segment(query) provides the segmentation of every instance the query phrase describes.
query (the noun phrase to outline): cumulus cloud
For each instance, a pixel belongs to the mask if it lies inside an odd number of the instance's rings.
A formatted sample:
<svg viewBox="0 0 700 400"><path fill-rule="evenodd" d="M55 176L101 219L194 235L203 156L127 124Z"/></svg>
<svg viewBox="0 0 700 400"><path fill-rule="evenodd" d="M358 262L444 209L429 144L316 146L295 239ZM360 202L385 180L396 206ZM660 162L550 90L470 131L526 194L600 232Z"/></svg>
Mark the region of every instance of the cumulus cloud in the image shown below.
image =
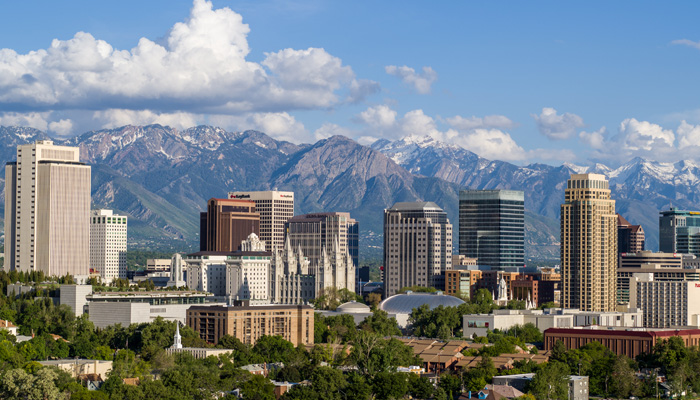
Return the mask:
<svg viewBox="0 0 700 400"><path fill-rule="evenodd" d="M554 108L544 107L540 115L531 114L536 121L539 131L549 139L556 140L568 139L574 136L576 129L584 126L582 118L576 114L566 113L559 115Z"/></svg>
<svg viewBox="0 0 700 400"><path fill-rule="evenodd" d="M377 106L370 107L356 116L356 120L374 128L383 129L395 127L397 112L386 105L379 105Z"/></svg>
<svg viewBox="0 0 700 400"><path fill-rule="evenodd" d="M520 161L527 159L527 153L522 147L517 144L510 134L497 129L484 129L480 128L466 133L453 134L452 142L457 144L485 158L509 161Z"/></svg>
<svg viewBox="0 0 700 400"><path fill-rule="evenodd" d="M517 125L506 116L500 115L492 115L481 117L463 117L458 115L446 119L449 125L457 129L467 130L480 128L485 129L495 128L498 129L512 129Z"/></svg>
<svg viewBox="0 0 700 400"><path fill-rule="evenodd" d="M321 127L316 130L313 135L315 140L319 140L326 139L332 136L339 135L350 137L354 135L353 131L347 128L331 123L324 123Z"/></svg>
<svg viewBox="0 0 700 400"><path fill-rule="evenodd" d="M580 140L585 144L594 149L599 150L603 149L606 146L607 130L604 126L602 128L596 131L590 132L581 131L579 134Z"/></svg>
<svg viewBox="0 0 700 400"><path fill-rule="evenodd" d="M664 129L659 125L644 121L639 121L633 118L629 118L621 122L619 130L621 139L625 149L633 151L640 150L650 151L653 149L658 149L662 147L673 147L675 138L674 131Z"/></svg>
<svg viewBox="0 0 700 400"><path fill-rule="evenodd" d="M681 39L679 40L674 40L670 43L676 45L683 45L695 48L696 49L700 50L700 41L694 41L687 39Z"/></svg>
<svg viewBox="0 0 700 400"><path fill-rule="evenodd" d="M437 74L431 67L427 66L422 68L422 72L418 73L412 68L405 66L398 66L390 65L385 67L385 72L390 75L398 77L405 83L412 86L419 94L426 94L430 93L432 84L437 80Z"/></svg>
<svg viewBox="0 0 700 400"><path fill-rule="evenodd" d="M136 124L141 120L165 119L175 126L194 121L193 116L214 115L268 115L260 121L276 129L276 122L286 118L280 113L311 109L328 109L347 101L356 102L380 90L376 82L356 78L352 68L321 48L287 49L266 53L263 61L258 63L247 60L250 50L247 39L250 29L241 16L228 8L214 9L211 1L195 0L187 21L174 24L160 44L144 37L131 50L120 50L86 32L78 32L69 40L54 39L49 48L20 54L10 49L0 49L0 105L2 122L13 119L12 113L22 113L36 125L40 118L30 117L32 113L86 111L98 111L97 119L109 123L119 121ZM39 125L51 129L51 121L56 132L64 133L77 127L61 117ZM287 125L297 130L298 124L287 118Z"/></svg>
<svg viewBox="0 0 700 400"><path fill-rule="evenodd" d="M51 113L49 112L33 112L27 113L7 112L0 114L0 125L9 126L22 126L34 128L39 130L46 131L48 127L47 119Z"/></svg>
<svg viewBox="0 0 700 400"><path fill-rule="evenodd" d="M678 141L678 145L679 149L682 149L693 146L700 146L700 126L688 124L685 120L683 120L677 130Z"/></svg>

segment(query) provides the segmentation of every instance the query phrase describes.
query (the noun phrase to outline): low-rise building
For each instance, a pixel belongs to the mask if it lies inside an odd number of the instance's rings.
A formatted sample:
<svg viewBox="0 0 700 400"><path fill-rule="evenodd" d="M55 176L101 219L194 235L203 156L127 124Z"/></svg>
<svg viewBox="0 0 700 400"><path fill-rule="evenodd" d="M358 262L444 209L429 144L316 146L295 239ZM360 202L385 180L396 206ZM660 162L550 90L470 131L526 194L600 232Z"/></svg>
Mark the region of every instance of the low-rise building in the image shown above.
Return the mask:
<svg viewBox="0 0 700 400"><path fill-rule="evenodd" d="M150 272L163 271L169 271L171 267L171 259L147 259L146 271Z"/></svg>
<svg viewBox="0 0 700 400"><path fill-rule="evenodd" d="M17 336L18 332L18 327L8 320L0 320L0 330L4 330L9 331L9 333L15 336Z"/></svg>
<svg viewBox="0 0 700 400"><path fill-rule="evenodd" d="M568 378L568 384L569 392L568 399L573 400L589 400L589 380L588 376L584 376L570 375ZM531 382L535 375L534 373L528 373L526 374L508 375L498 376L494 376L492 381L494 385L507 385L515 388L525 393L527 385Z"/></svg>
<svg viewBox="0 0 700 400"><path fill-rule="evenodd" d="M665 340L675 336L680 337L688 347L700 345L700 329L660 329L609 327L578 327L576 328L551 328L544 331L544 342L545 350L553 350L556 341L561 341L567 349L577 349L595 341L599 342L618 355L625 355L632 359L643 353L651 353L655 344L661 340Z"/></svg>
<svg viewBox="0 0 700 400"><path fill-rule="evenodd" d="M83 359L61 359L57 360L39 361L39 365L56 367L70 373L73 378L77 378L79 375L90 374L95 374L103 379L107 379L107 375L112 369L113 361Z"/></svg>
<svg viewBox="0 0 700 400"><path fill-rule="evenodd" d="M373 315L373 314L369 306L355 301L351 301L340 305L336 309L332 311L328 310L317 310L316 312L326 317L343 315L347 314L352 316L354 320L355 325L358 325L362 322L369 316Z"/></svg>
<svg viewBox="0 0 700 400"><path fill-rule="evenodd" d="M217 343L222 336L229 335L237 338L245 344L254 345L261 336L268 335L279 335L296 346L300 344L314 344L314 313L312 307L305 305L268 305L263 306L192 306L187 311L187 325L199 333L201 338L210 343Z"/></svg>
<svg viewBox="0 0 700 400"><path fill-rule="evenodd" d="M97 328L104 328L110 325L119 324L126 327L133 323L151 322L158 317L173 321L185 323L187 309L194 305L215 304L220 305L224 303L214 303L214 296L210 293L191 291L153 291L149 292L108 292L94 293L87 296L87 306L90 320L94 323Z"/></svg>
<svg viewBox="0 0 700 400"><path fill-rule="evenodd" d="M634 310L630 312L591 312L574 309L517 310L500 309L494 311L490 314L469 314L463 316L463 333L464 337L479 336L486 336L488 331L498 329L502 331L520 325L531 323L542 331L552 327L563 328L594 325L620 327L643 327L642 311Z"/></svg>
<svg viewBox="0 0 700 400"><path fill-rule="evenodd" d="M77 317L81 316L85 311L85 307L87 304L87 298L92 292L92 285L60 285L59 302L62 305L68 305Z"/></svg>
<svg viewBox="0 0 700 400"><path fill-rule="evenodd" d="M444 295L443 292L427 293L407 291L406 293L398 294L392 296L384 300L380 303L378 308L388 313L389 317L395 318L399 327L404 328L408 327L408 319L413 309L426 304L431 311L441 305L447 307L455 307L465 303L460 299L453 296Z"/></svg>

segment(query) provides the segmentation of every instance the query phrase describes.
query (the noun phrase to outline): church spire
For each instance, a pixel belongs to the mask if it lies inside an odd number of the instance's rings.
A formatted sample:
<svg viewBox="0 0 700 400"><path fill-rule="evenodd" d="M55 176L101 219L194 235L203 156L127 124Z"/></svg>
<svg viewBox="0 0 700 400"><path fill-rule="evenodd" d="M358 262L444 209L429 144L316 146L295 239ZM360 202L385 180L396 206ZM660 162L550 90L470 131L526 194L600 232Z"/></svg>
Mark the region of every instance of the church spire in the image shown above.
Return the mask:
<svg viewBox="0 0 700 400"><path fill-rule="evenodd" d="M183 347L181 343L181 336L179 330L179 323L180 322L176 321L176 332L174 336L174 343L172 347L174 349L182 349Z"/></svg>

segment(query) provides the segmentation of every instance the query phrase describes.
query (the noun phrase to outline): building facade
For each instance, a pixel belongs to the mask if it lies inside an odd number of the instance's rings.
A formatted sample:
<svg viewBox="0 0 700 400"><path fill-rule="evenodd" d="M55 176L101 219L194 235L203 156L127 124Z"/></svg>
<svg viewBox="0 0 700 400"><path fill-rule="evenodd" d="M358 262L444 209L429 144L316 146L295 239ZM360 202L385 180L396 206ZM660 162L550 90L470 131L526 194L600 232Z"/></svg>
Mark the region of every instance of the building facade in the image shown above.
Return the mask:
<svg viewBox="0 0 700 400"><path fill-rule="evenodd" d="M312 307L303 305L276 305L274 306L257 306L229 307L215 306L211 307L201 306L191 306L187 312L187 325L199 333L201 338L210 343L217 343L222 336L229 335L238 338L243 344L254 345L260 337L278 335L295 345L314 345L314 312Z"/></svg>
<svg viewBox="0 0 700 400"><path fill-rule="evenodd" d="M634 306L630 303L631 285L631 280L635 274L645 274L651 276L655 282L700 282L700 266L695 264L695 257L691 255L685 255L674 253L665 253L646 251L635 253L622 253L620 256L620 261L617 273L617 301L620 306L625 305Z"/></svg>
<svg viewBox="0 0 700 400"><path fill-rule="evenodd" d="M200 251L212 251L229 252L238 250L241 244L251 233L260 234L260 215L256 210L255 203L249 200L221 199L211 198L207 204L207 211L200 214Z"/></svg>
<svg viewBox="0 0 700 400"><path fill-rule="evenodd" d="M101 278L109 283L113 279L119 278L123 279L127 279L127 266L126 262L127 242L127 235L128 217L114 214L112 210L92 210L90 217L90 266L91 272L100 274Z"/></svg>
<svg viewBox="0 0 700 400"><path fill-rule="evenodd" d="M498 269L513 270L524 266L524 192L508 190L464 190L460 192L459 205L459 254L478 259L479 265L488 266Z"/></svg>
<svg viewBox="0 0 700 400"><path fill-rule="evenodd" d="M281 191L248 191L244 192L228 192L228 199L249 200L255 202L255 209L260 215L260 231L258 235L262 241L266 242L266 251L271 251L275 248L282 248L284 244L285 232L285 225L289 219L293 217L294 213L294 193Z"/></svg>
<svg viewBox="0 0 700 400"><path fill-rule="evenodd" d="M51 140L44 140L31 144L17 146L17 161L6 164L5 172L5 265L12 269L25 272L42 271L47 275L60 276L68 274L75 275L87 275L90 267L89 245L90 241L91 168L79 161L79 147L55 146Z"/></svg>
<svg viewBox="0 0 700 400"><path fill-rule="evenodd" d="M645 250L645 234L641 225L632 225L623 217L618 212L618 253L637 253Z"/></svg>
<svg viewBox="0 0 700 400"><path fill-rule="evenodd" d="M609 184L604 175L594 174L573 174L567 182L565 193L565 202L561 206L561 260L562 282L562 307L567 308L575 308L587 311L614 311L616 307L616 275L618 258L617 245L617 216L615 212L615 201L610 198Z"/></svg>
<svg viewBox="0 0 700 400"><path fill-rule="evenodd" d="M284 248L275 250L272 258L270 274L271 278L270 287L270 298L272 303L277 304L306 304L317 297L317 288L323 287L326 283L330 285L331 272L330 265L326 265L321 269L317 269L315 274L310 274L310 263L299 247L295 252L288 239ZM328 281L323 280L327 275Z"/></svg>
<svg viewBox="0 0 700 400"><path fill-rule="evenodd" d="M251 233L246 240L241 243L241 250L232 253L227 257L226 264L226 296L230 298L229 303L233 300L249 300L253 303L269 303L270 281L270 265L272 253L265 251L265 243L259 239L256 234Z"/></svg>
<svg viewBox="0 0 700 400"><path fill-rule="evenodd" d="M438 286L440 278L444 287L444 277L443 272L452 269L452 226L443 210L433 202L405 202L396 204L392 208L384 210L384 281L385 299L395 294L402 288L416 285L430 287Z"/></svg>
<svg viewBox="0 0 700 400"><path fill-rule="evenodd" d="M693 254L700 257L700 212L696 211L683 211L672 207L667 211L661 211L659 219L659 251L669 253L676 253Z"/></svg>
<svg viewBox="0 0 700 400"><path fill-rule="evenodd" d="M653 274L645 273L636 273L630 280L630 307L641 309L643 313L644 326L650 328L674 328L691 326L700 327L700 282L668 281L655 281Z"/></svg>
<svg viewBox="0 0 700 400"><path fill-rule="evenodd" d="M345 260L349 254L355 268L358 268L358 239L359 225L356 220L352 219L349 213L337 212L329 212L325 213L317 213L295 216L288 221L286 225L287 236L293 249L299 248L308 259L312 267L318 265L322 260L324 250L331 250L339 255L341 259ZM351 280L347 270L339 270L333 265L333 285L339 289L344 288L355 292L355 279L354 272Z"/></svg>

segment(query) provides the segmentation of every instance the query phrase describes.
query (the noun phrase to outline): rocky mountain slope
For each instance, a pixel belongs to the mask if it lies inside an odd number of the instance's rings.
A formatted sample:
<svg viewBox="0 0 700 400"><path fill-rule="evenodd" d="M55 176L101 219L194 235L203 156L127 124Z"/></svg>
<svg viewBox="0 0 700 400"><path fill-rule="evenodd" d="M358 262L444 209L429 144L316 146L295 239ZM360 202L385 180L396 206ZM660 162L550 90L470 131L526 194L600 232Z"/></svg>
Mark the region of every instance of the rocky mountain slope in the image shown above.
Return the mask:
<svg viewBox="0 0 700 400"><path fill-rule="evenodd" d="M397 201L432 200L445 209L458 232L458 191L465 187L485 189L517 189L526 191L526 245L528 258L558 258L558 214L566 180L572 172L601 172L609 175L619 211L631 222L643 224L651 248L657 247L657 212L672 202L675 207L694 209L700 198L700 191L697 187L699 168L691 162L668 164L636 159L614 170L600 164L589 168L568 164L557 167L536 164L520 167L506 162L486 160L460 147L439 142L427 137L410 137L393 142L382 140L370 146L363 146L348 138L335 136L310 145L299 145L275 140L263 133L255 131L231 132L208 126L200 126L181 131L158 125L151 125L92 131L64 141L54 140L57 144L80 146L82 159L93 166L92 190L94 207L110 207L130 216L130 238L132 246L194 248L198 242L198 215L210 197L222 197L231 190L293 190L296 194L296 213L326 210L348 211L360 221L363 255L376 257L381 255L382 210ZM6 161L14 160L16 145L47 137L44 133L30 128L0 126L0 157Z"/></svg>

